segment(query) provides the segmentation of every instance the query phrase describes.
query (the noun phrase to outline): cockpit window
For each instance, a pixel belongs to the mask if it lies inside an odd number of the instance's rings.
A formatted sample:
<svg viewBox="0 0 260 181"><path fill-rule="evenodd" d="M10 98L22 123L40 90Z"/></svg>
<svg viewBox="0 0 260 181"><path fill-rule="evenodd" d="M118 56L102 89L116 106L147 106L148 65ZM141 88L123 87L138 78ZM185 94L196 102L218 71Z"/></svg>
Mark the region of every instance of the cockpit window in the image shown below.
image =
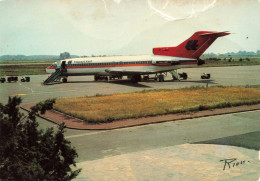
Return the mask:
<svg viewBox="0 0 260 181"><path fill-rule="evenodd" d="M56 67L57 65L56 61L55 63L52 64L51 67Z"/></svg>

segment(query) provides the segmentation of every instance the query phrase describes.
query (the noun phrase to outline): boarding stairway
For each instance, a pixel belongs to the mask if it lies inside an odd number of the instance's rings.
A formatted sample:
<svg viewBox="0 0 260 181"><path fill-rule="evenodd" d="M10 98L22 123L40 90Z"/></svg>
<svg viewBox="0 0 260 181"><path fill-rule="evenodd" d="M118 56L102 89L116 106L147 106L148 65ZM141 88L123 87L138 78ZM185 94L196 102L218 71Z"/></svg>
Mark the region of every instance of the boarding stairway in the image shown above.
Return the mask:
<svg viewBox="0 0 260 181"><path fill-rule="evenodd" d="M51 76L48 77L43 83L44 85L48 85L56 83L60 81L61 77L61 76L63 73L64 69L57 69L56 72L52 73Z"/></svg>

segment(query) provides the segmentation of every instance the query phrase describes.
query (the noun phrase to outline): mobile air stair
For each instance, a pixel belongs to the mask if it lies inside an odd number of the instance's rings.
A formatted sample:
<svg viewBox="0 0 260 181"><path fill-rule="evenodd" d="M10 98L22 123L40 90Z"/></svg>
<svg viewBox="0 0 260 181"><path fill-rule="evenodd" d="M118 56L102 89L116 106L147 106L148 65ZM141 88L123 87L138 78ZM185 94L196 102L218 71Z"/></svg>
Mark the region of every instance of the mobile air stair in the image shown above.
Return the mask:
<svg viewBox="0 0 260 181"><path fill-rule="evenodd" d="M59 83L64 70L65 69L57 69L56 72L52 73L43 83L44 85L48 85L52 84Z"/></svg>

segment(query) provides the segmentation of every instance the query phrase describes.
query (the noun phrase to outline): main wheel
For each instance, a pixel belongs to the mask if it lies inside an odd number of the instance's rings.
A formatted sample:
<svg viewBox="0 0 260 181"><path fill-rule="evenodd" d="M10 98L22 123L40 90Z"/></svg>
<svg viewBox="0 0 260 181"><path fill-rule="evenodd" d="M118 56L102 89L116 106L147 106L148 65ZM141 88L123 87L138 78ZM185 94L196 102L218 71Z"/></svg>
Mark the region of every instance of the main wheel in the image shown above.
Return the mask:
<svg viewBox="0 0 260 181"><path fill-rule="evenodd" d="M131 81L134 83L140 82L141 80L141 75L134 75L131 77Z"/></svg>
<svg viewBox="0 0 260 181"><path fill-rule="evenodd" d="M164 75L159 75L158 78L159 78L159 82L164 82Z"/></svg>
<svg viewBox="0 0 260 181"><path fill-rule="evenodd" d="M67 78L63 78L62 81L63 83L67 83Z"/></svg>

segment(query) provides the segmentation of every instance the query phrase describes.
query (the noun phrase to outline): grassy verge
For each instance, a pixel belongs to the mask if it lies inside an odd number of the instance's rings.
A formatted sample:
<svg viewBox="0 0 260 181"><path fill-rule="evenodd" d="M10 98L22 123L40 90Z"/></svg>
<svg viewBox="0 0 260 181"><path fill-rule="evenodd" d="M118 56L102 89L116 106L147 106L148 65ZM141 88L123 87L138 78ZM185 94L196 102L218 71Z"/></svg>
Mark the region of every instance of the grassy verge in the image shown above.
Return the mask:
<svg viewBox="0 0 260 181"><path fill-rule="evenodd" d="M107 96L82 97L78 98L65 98L57 99L55 104L54 109L59 111L84 120L88 123L95 123L108 122L130 118L136 118L174 113L178 113L196 111L208 109L227 107L249 104L255 104L260 103L260 89L253 88L233 87L212 87L208 88L198 87L189 88L174 90L154 90L131 93L109 95Z"/></svg>
<svg viewBox="0 0 260 181"><path fill-rule="evenodd" d="M260 65L260 57L250 57L250 61L245 60L245 58L244 57L242 61L240 61L240 58L236 58L238 57L234 58L229 63L228 59L224 60L223 59L218 61L214 60L206 60L208 58L203 58L205 61L205 64L201 65L201 67L218 67L235 66L245 66Z"/></svg>
<svg viewBox="0 0 260 181"><path fill-rule="evenodd" d="M1 61L0 62L0 76L11 76L30 75L39 75L46 74L45 70L47 66L51 65L54 62L58 60L17 60L7 61L3 60Z"/></svg>
<svg viewBox="0 0 260 181"><path fill-rule="evenodd" d="M1 60L0 62L0 66L2 64L28 64L39 63L46 64L50 64L57 61L58 60Z"/></svg>
<svg viewBox="0 0 260 181"><path fill-rule="evenodd" d="M34 64L30 65L6 65L0 66L0 76L12 76L29 75L37 75L46 74L45 70L47 66L51 65L49 64Z"/></svg>

